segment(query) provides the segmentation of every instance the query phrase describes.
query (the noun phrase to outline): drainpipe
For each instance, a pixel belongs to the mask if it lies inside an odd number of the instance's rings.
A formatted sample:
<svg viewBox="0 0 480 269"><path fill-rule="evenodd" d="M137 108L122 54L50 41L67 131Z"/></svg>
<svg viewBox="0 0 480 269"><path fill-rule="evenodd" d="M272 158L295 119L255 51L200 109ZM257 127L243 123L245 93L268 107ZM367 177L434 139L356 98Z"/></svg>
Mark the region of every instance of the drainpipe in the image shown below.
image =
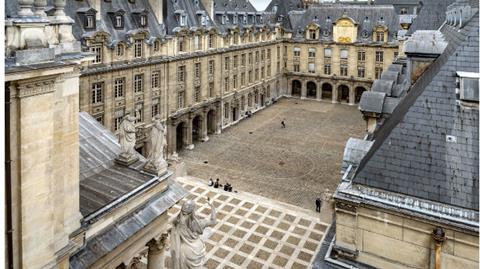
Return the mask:
<svg viewBox="0 0 480 269"><path fill-rule="evenodd" d="M5 128L5 174L6 178L5 183L5 205L6 223L7 251L6 264L8 269L13 268L13 238L12 231L13 233L12 216L12 206L11 167L10 144L10 85L7 84L5 88Z"/></svg>
<svg viewBox="0 0 480 269"><path fill-rule="evenodd" d="M445 233L443 229L440 227L438 227L433 230L432 236L435 242L435 269L441 269L441 257L442 243L447 240L446 239Z"/></svg>

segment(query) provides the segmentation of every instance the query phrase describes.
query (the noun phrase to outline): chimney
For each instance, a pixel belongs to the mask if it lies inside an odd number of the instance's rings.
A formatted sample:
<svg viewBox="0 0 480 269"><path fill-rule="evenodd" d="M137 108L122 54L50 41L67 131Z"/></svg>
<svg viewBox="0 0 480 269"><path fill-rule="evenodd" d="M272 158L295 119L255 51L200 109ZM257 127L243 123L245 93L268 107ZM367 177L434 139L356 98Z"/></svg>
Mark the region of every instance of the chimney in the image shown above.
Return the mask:
<svg viewBox="0 0 480 269"><path fill-rule="evenodd" d="M202 3L209 16L212 21L215 19L214 8L214 1L212 0L201 0Z"/></svg>
<svg viewBox="0 0 480 269"><path fill-rule="evenodd" d="M159 24L163 24L163 16L164 0L149 0L149 3Z"/></svg>
<svg viewBox="0 0 480 269"><path fill-rule="evenodd" d="M425 71L436 58L441 55L448 44L444 39L442 33L436 30L418 30L409 38L405 41L404 48L405 55L407 56L407 71L409 75L410 84L414 84L416 81Z"/></svg>
<svg viewBox="0 0 480 269"><path fill-rule="evenodd" d="M100 21L101 19L101 12L102 12L101 8L101 4L102 0L92 0L91 3L91 8L95 9L96 11L96 15L95 19L96 21Z"/></svg>

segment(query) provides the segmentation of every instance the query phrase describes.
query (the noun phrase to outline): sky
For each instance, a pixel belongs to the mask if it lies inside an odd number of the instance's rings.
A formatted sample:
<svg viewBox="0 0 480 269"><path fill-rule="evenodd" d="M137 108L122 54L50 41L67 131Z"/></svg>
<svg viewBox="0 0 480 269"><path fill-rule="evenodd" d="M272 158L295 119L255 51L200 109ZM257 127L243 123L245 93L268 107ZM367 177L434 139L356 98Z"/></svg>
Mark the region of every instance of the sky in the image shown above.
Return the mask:
<svg viewBox="0 0 480 269"><path fill-rule="evenodd" d="M270 2L270 0L250 0L250 1L253 5L258 11L262 11L267 7Z"/></svg>

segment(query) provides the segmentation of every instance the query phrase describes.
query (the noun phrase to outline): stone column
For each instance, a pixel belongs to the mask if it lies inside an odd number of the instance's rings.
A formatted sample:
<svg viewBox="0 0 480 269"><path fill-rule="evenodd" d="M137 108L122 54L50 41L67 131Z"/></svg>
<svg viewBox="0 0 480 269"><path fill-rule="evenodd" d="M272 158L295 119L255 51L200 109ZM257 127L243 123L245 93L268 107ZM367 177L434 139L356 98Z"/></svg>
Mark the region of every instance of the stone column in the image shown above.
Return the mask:
<svg viewBox="0 0 480 269"><path fill-rule="evenodd" d="M338 90L336 82L335 84L332 84L332 103L339 103L338 100Z"/></svg>
<svg viewBox="0 0 480 269"><path fill-rule="evenodd" d="M349 89L349 105L353 105L351 106L355 105L355 90L352 84Z"/></svg>
<svg viewBox="0 0 480 269"><path fill-rule="evenodd" d="M322 86L321 81L317 81L317 100L322 100Z"/></svg>
<svg viewBox="0 0 480 269"><path fill-rule="evenodd" d="M46 17L45 8L47 4L47 0L35 0L34 3L35 11L35 15L37 15L41 17Z"/></svg>
<svg viewBox="0 0 480 269"><path fill-rule="evenodd" d="M34 13L33 14L32 9L34 2L34 0L17 0L19 8L18 12L16 13L20 16L32 16Z"/></svg>
<svg viewBox="0 0 480 269"><path fill-rule="evenodd" d="M301 99L305 99L307 94L307 90L306 86L307 82L306 81L302 81L301 88Z"/></svg>
<svg viewBox="0 0 480 269"><path fill-rule="evenodd" d="M193 120L191 116L189 115L186 126L184 128L185 131L184 132L185 134L183 138L184 140L184 144L185 144L187 149L189 150L193 150L194 149L194 145L192 140L193 124Z"/></svg>
<svg viewBox="0 0 480 269"><path fill-rule="evenodd" d="M201 138L202 142L207 142L209 140L208 133L208 125L207 116L207 112L204 112L201 124Z"/></svg>
<svg viewBox="0 0 480 269"><path fill-rule="evenodd" d="M147 263L147 269L164 269L165 267L165 251L167 244L167 242L168 234L162 234L158 240L153 239L148 242L147 244L148 248Z"/></svg>

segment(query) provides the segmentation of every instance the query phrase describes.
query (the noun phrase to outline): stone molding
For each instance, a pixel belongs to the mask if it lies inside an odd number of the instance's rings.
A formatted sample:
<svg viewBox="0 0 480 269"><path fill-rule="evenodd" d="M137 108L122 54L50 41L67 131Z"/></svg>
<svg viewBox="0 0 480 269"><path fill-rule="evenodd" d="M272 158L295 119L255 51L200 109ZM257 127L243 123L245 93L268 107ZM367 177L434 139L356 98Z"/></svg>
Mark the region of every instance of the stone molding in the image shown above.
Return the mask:
<svg viewBox="0 0 480 269"><path fill-rule="evenodd" d="M55 91L55 78L49 77L51 78L44 78L36 79L32 80L20 81L17 87L17 92L16 97L21 98L31 97L32 96L45 94L50 93Z"/></svg>

